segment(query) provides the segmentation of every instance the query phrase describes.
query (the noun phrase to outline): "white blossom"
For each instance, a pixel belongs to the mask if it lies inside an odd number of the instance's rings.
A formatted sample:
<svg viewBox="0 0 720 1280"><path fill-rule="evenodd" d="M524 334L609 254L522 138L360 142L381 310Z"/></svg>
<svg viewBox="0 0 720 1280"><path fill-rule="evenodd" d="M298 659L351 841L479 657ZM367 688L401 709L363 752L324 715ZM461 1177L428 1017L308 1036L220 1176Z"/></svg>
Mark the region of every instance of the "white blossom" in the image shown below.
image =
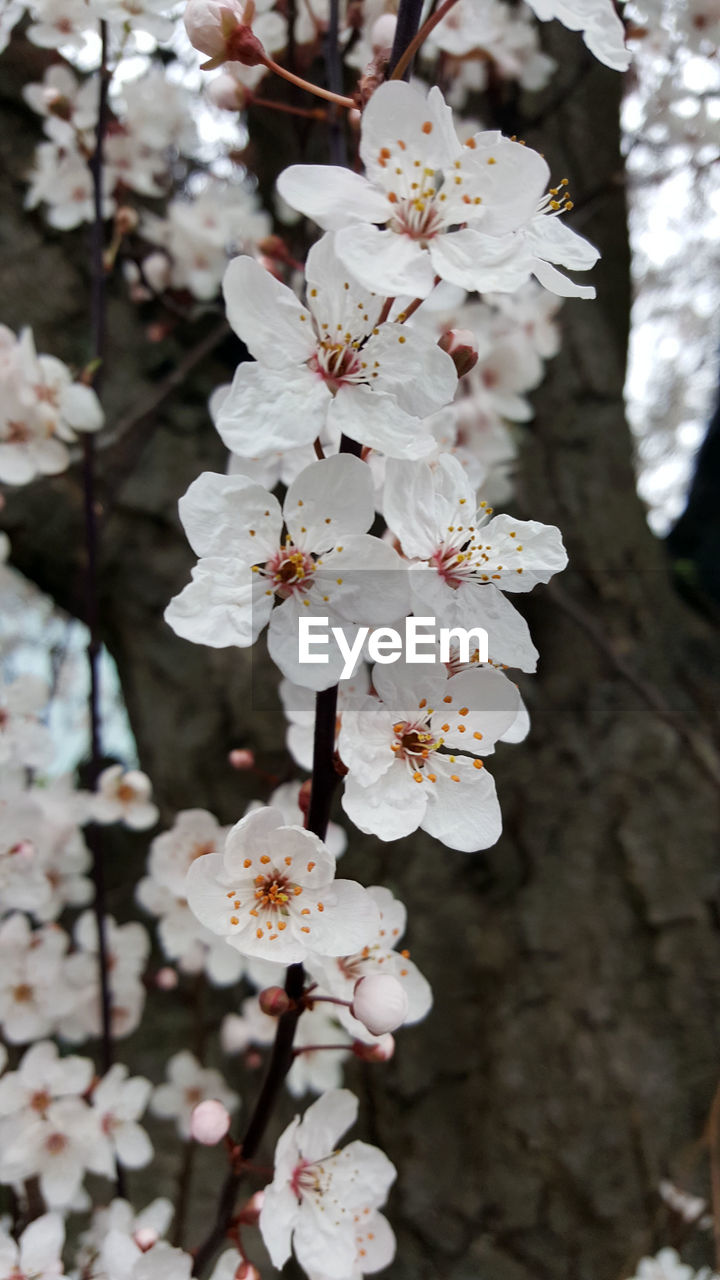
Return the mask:
<svg viewBox="0 0 720 1280"><path fill-rule="evenodd" d="M335 859L319 838L303 828L283 825L283 815L275 809L262 809L251 812L230 831L223 854L211 854L197 860L188 873L187 890L188 902L201 921L243 953L288 964L302 961L310 953L337 956L362 945L377 923L376 906L365 890L354 881L335 879Z"/></svg>
<svg viewBox="0 0 720 1280"><path fill-rule="evenodd" d="M311 249L306 262L306 305L250 257L242 257L230 263L223 283L229 322L255 359L238 365L231 390L220 406L216 427L227 446L235 453L250 457L310 444L325 426L393 457L421 457L433 448L422 419L451 400L458 380L451 358L423 335L395 322L380 323L384 297L392 286L374 286L374 293L358 286L337 258L335 236L325 235ZM327 186L332 169L322 168L322 183Z"/></svg>
<svg viewBox="0 0 720 1280"><path fill-rule="evenodd" d="M345 662L337 643L329 644L327 664L301 663L298 644L300 618L307 612L328 618L330 628L390 622L402 615L407 603L405 571L393 548L366 533L375 516L371 476L364 464L350 455L340 455L309 465L289 488L282 509L274 496L245 477L202 473L180 501L180 514L191 545L200 557L190 582L165 610L165 619L185 639L218 647L251 645L268 622L268 648L273 659L287 678L317 690L337 683ZM282 541L283 524L288 531Z"/></svg>
<svg viewBox="0 0 720 1280"><path fill-rule="evenodd" d="M383 1205L395 1175L394 1167L380 1149L355 1141L338 1151L338 1140L357 1117L357 1099L346 1090L334 1090L323 1095L289 1125L276 1144L274 1180L266 1189L259 1220L260 1230L274 1266L281 1269L293 1249L298 1261L309 1276L315 1272L334 1280L346 1280L355 1271L358 1249L358 1221Z"/></svg>
<svg viewBox="0 0 720 1280"><path fill-rule="evenodd" d="M167 1065L167 1082L155 1088L149 1108L154 1115L166 1119L174 1119L180 1136L187 1141L191 1135L191 1121L194 1108L200 1103L208 1099L213 1099L221 1103L232 1113L239 1107L239 1098L227 1085L220 1072L211 1068L203 1067L189 1050L181 1050L170 1058Z"/></svg>

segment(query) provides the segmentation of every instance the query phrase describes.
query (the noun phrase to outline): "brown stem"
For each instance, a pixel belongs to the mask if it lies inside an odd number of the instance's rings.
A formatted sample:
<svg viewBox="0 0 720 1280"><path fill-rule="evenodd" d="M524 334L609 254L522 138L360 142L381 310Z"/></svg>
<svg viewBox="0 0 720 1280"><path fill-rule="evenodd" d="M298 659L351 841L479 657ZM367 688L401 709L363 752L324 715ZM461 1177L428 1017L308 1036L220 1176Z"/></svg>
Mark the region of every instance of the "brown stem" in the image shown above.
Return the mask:
<svg viewBox="0 0 720 1280"><path fill-rule="evenodd" d="M276 63L272 58L268 57L266 63L269 69L289 82L325 100L352 110L357 105L354 99L332 92L314 84L298 76Z"/></svg>
<svg viewBox="0 0 720 1280"><path fill-rule="evenodd" d="M715 1259L716 1269L720 1267L720 1084L714 1095L709 1117L707 1133L709 1152L711 1180L713 1232L715 1247Z"/></svg>
<svg viewBox="0 0 720 1280"><path fill-rule="evenodd" d="M281 102L256 96L251 96L248 101L248 105L263 107L294 115L323 121L327 119L327 111L322 108L304 108Z"/></svg>

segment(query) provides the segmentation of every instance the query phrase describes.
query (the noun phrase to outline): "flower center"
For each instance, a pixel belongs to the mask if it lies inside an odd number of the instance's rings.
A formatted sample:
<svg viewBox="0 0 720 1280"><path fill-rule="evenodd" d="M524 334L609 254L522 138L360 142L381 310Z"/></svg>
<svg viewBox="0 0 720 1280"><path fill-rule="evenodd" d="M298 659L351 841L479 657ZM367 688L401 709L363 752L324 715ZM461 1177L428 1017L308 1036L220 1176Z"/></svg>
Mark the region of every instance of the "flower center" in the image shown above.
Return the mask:
<svg viewBox="0 0 720 1280"><path fill-rule="evenodd" d="M264 910L284 912L290 897L289 888L289 883L286 877L274 873L267 876L257 876L255 893L256 905Z"/></svg>
<svg viewBox="0 0 720 1280"><path fill-rule="evenodd" d="M342 384L355 383L363 380L365 377L356 342L333 343L326 339L321 342L309 362L309 367L323 379L334 394Z"/></svg>
<svg viewBox="0 0 720 1280"><path fill-rule="evenodd" d="M395 215L388 225L388 229L417 241L425 243L434 238L443 228L442 221L435 202L434 189L421 192L420 196L397 201ZM393 192L389 194L391 201Z"/></svg>
<svg viewBox="0 0 720 1280"><path fill-rule="evenodd" d="M296 548L293 544L289 543L267 562L266 572L272 579L276 593L284 598L308 588L315 566L311 557Z"/></svg>

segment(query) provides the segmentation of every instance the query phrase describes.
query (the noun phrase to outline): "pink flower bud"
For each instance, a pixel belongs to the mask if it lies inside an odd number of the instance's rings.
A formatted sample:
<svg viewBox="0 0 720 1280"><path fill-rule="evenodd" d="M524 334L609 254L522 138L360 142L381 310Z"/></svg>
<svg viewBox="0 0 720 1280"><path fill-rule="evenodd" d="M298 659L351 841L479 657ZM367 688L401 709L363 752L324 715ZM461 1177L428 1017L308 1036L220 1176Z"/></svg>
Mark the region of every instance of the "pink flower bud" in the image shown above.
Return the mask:
<svg viewBox="0 0 720 1280"><path fill-rule="evenodd" d="M363 1023L372 1034L379 1035L395 1030L403 1023L408 1011L408 999L404 987L396 978L389 974L372 974L360 978L355 984L351 1009L353 1016Z"/></svg>
<svg viewBox="0 0 720 1280"><path fill-rule="evenodd" d="M209 55L210 62L205 64L203 69L210 69L228 61L236 61L248 66L266 64L267 58L263 46L253 33L250 24L254 11L252 3L242 4L237 0L188 0L184 16L185 27L191 43L198 50Z"/></svg>
<svg viewBox="0 0 720 1280"><path fill-rule="evenodd" d="M167 991L175 989L178 985L179 979L176 971L171 966L167 966L160 969L155 976L155 984L161 990Z"/></svg>
<svg viewBox="0 0 720 1280"><path fill-rule="evenodd" d="M478 347L476 337L470 330L460 329L451 329L444 333L437 344L452 357L459 378L465 375L478 363Z"/></svg>
<svg viewBox="0 0 720 1280"><path fill-rule="evenodd" d="M232 767L240 771L248 771L255 767L255 757L254 752L250 749L234 749L229 754L229 762Z"/></svg>
<svg viewBox="0 0 720 1280"><path fill-rule="evenodd" d="M273 986L263 990L259 993L258 1000L261 1010L267 1015L273 1017L279 1017L287 1011L290 1007L290 999L284 990L278 986Z"/></svg>
<svg viewBox="0 0 720 1280"><path fill-rule="evenodd" d="M247 98L247 94L244 86L232 76L228 74L222 74L208 84L206 91L208 96L215 106L223 110L234 112L241 110L244 106Z"/></svg>
<svg viewBox="0 0 720 1280"><path fill-rule="evenodd" d="M392 48L397 24L397 18L395 14L385 13L380 16L373 25L371 33L371 43L374 54L384 50Z"/></svg>
<svg viewBox="0 0 720 1280"><path fill-rule="evenodd" d="M359 1041L355 1041L352 1046L352 1053L362 1061L374 1063L388 1061L393 1057L395 1049L395 1040L391 1034L386 1033L375 1043L369 1044Z"/></svg>
<svg viewBox="0 0 720 1280"><path fill-rule="evenodd" d="M224 1105L216 1100L209 1099L198 1104L193 1110L191 1117L191 1135L195 1141L208 1146L216 1145L228 1133L230 1125L230 1114Z"/></svg>
<svg viewBox="0 0 720 1280"><path fill-rule="evenodd" d="M158 1234L153 1228L146 1226L138 1229L134 1235L134 1241L140 1251L144 1253L150 1250L157 1242L158 1238Z"/></svg>

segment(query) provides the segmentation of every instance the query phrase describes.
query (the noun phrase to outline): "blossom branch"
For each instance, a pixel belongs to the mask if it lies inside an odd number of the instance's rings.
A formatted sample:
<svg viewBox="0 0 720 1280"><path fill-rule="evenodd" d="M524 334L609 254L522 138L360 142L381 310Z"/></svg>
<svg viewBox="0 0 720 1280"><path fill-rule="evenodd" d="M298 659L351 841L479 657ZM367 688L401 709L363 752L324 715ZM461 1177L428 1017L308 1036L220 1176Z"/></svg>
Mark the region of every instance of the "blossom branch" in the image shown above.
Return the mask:
<svg viewBox="0 0 720 1280"><path fill-rule="evenodd" d="M89 691L90 755L89 782L94 789L102 767L102 743L100 721L100 643L98 609L98 531L95 474L95 442L93 433L85 433L83 440L83 480L86 556L86 623L90 632L87 652L90 684ZM93 361L97 363L96 388L101 372L105 348L106 302L106 280L104 255L103 182L103 149L108 116L108 93L110 74L107 63L108 30L106 21L100 21L101 49L99 75L98 110L94 151L90 163L93 187L94 216L91 232L91 314ZM99 827L92 825L86 830L93 861L94 901L93 905L98 937L98 965L101 1012L101 1060L103 1072L107 1072L112 1063L111 1001L105 919L105 881L102 844Z"/></svg>
<svg viewBox="0 0 720 1280"><path fill-rule="evenodd" d="M389 79L403 79L411 64L417 52L435 27L439 24L450 10L457 2L457 0L443 0L434 13L430 15L417 32L395 65Z"/></svg>

